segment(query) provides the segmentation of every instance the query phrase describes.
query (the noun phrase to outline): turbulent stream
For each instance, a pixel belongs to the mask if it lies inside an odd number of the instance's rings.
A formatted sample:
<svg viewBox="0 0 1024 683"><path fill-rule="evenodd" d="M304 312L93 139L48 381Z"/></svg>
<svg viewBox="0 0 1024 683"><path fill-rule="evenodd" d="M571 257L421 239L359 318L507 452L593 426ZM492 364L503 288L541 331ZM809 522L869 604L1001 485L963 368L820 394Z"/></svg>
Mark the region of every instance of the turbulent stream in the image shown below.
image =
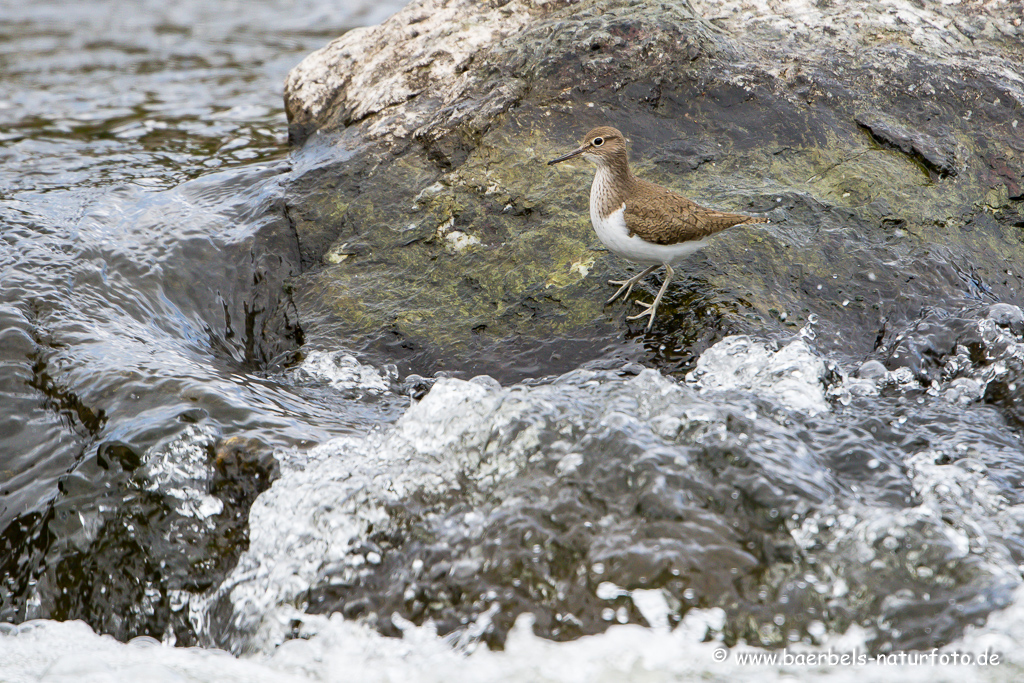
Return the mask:
<svg viewBox="0 0 1024 683"><path fill-rule="evenodd" d="M789 340L725 337L678 377L607 354L565 374L505 383L452 370L426 379L334 349L306 349L300 320L283 330L263 330L257 313L270 303L255 293L274 265L254 262L252 243L266 237L290 169L280 88L288 68L348 27L385 19L401 1L125 2L0 2L0 393L0 681L607 680L764 680L807 672L781 664L740 664L739 653L833 652L873 657L899 652L996 653L1000 662L949 673L932 666L874 665L814 670L829 680L920 680L1016 680L1024 663L1014 646L1024 640L1024 445L1024 315L1014 302L985 299L951 311L937 304L907 329L891 330L876 357L834 358L818 348L813 320Z"/></svg>

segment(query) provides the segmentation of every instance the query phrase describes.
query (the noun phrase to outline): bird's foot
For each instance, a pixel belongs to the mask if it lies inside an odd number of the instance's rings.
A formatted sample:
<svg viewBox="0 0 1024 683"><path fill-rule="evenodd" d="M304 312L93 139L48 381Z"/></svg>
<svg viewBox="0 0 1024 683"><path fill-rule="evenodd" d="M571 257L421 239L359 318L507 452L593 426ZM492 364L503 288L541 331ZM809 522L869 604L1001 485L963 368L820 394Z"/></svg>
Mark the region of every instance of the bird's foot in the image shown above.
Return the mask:
<svg viewBox="0 0 1024 683"><path fill-rule="evenodd" d="M614 280L609 280L608 285L621 285L615 294L611 298L607 300L606 305L610 304L617 300L625 291L625 296L627 299L631 291L637 280L634 278L629 278L631 279L618 281Z"/></svg>
<svg viewBox="0 0 1024 683"><path fill-rule="evenodd" d="M674 276L674 272L670 264L666 263L664 266L666 270L666 277L657 295L652 303L637 302L639 305L644 306L646 310L634 316L628 316L626 320L634 320L646 317L650 317L645 332L649 332L653 324L655 314L669 284Z"/></svg>
<svg viewBox="0 0 1024 683"><path fill-rule="evenodd" d="M649 317L648 323L645 329L645 332L650 332L659 302L657 298L653 303L635 302L639 305L645 307L644 311L636 315L631 316L627 316L627 320L636 320L645 317Z"/></svg>
<svg viewBox="0 0 1024 683"><path fill-rule="evenodd" d="M635 284L659 267L658 264L650 267L638 274L626 280L609 280L607 284L614 285L621 285L618 290L606 303L606 305L611 304L624 294L627 299Z"/></svg>

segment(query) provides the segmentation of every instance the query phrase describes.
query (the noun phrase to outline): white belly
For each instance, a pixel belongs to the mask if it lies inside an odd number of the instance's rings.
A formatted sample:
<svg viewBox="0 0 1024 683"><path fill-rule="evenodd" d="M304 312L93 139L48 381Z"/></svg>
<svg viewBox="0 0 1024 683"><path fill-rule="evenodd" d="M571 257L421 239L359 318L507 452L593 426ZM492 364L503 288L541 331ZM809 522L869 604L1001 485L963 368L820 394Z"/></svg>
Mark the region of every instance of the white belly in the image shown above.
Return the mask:
<svg viewBox="0 0 1024 683"><path fill-rule="evenodd" d="M707 238L668 245L661 245L647 242L636 235L630 236L624 220L625 204L606 218L601 217L595 207L595 202L591 201L591 218L593 226L601 242L613 253L636 262L655 264L673 263L698 250L707 244Z"/></svg>

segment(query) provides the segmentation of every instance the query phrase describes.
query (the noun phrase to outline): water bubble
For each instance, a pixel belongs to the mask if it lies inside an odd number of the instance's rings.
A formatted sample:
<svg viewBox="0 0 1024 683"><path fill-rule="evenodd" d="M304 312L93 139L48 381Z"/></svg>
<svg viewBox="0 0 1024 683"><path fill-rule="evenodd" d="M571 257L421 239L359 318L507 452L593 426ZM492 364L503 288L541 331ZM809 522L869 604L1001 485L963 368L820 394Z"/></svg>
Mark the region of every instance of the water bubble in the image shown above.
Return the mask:
<svg viewBox="0 0 1024 683"><path fill-rule="evenodd" d="M571 453L562 457L558 462L555 468L556 475L565 476L576 471L584 460L583 455L578 453Z"/></svg>
<svg viewBox="0 0 1024 683"><path fill-rule="evenodd" d="M813 620L807 626L807 633L816 639L821 639L826 635L827 629L823 622L817 620Z"/></svg>
<svg viewBox="0 0 1024 683"><path fill-rule="evenodd" d="M612 582L602 582L597 587L595 593L598 598L602 600L613 600L621 596L629 594L629 593Z"/></svg>

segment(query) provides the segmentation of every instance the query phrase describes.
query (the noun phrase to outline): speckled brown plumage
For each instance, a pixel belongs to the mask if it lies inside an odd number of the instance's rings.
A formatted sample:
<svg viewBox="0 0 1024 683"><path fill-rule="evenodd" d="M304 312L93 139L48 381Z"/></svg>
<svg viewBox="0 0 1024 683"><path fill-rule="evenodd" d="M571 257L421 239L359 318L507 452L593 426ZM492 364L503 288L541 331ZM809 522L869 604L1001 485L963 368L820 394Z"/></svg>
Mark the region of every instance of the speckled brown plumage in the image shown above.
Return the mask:
<svg viewBox="0 0 1024 683"><path fill-rule="evenodd" d="M644 180L634 178L631 199L626 201L624 217L631 233L656 244L673 244L702 238L738 224L763 223L765 219L718 211L703 207L676 193Z"/></svg>
<svg viewBox="0 0 1024 683"><path fill-rule="evenodd" d="M594 157L599 169L598 174L607 173L605 181L599 185L598 194L600 201L598 209L604 217L625 206L624 216L629 232L655 244L667 245L699 239L738 224L766 223L766 218L724 212L704 207L672 191L648 181L634 176L629 168L627 150L623 135L615 128L604 126L592 129L586 136L581 147L568 155L548 163L553 163L582 154ZM593 144L596 139L603 142L597 146Z"/></svg>

